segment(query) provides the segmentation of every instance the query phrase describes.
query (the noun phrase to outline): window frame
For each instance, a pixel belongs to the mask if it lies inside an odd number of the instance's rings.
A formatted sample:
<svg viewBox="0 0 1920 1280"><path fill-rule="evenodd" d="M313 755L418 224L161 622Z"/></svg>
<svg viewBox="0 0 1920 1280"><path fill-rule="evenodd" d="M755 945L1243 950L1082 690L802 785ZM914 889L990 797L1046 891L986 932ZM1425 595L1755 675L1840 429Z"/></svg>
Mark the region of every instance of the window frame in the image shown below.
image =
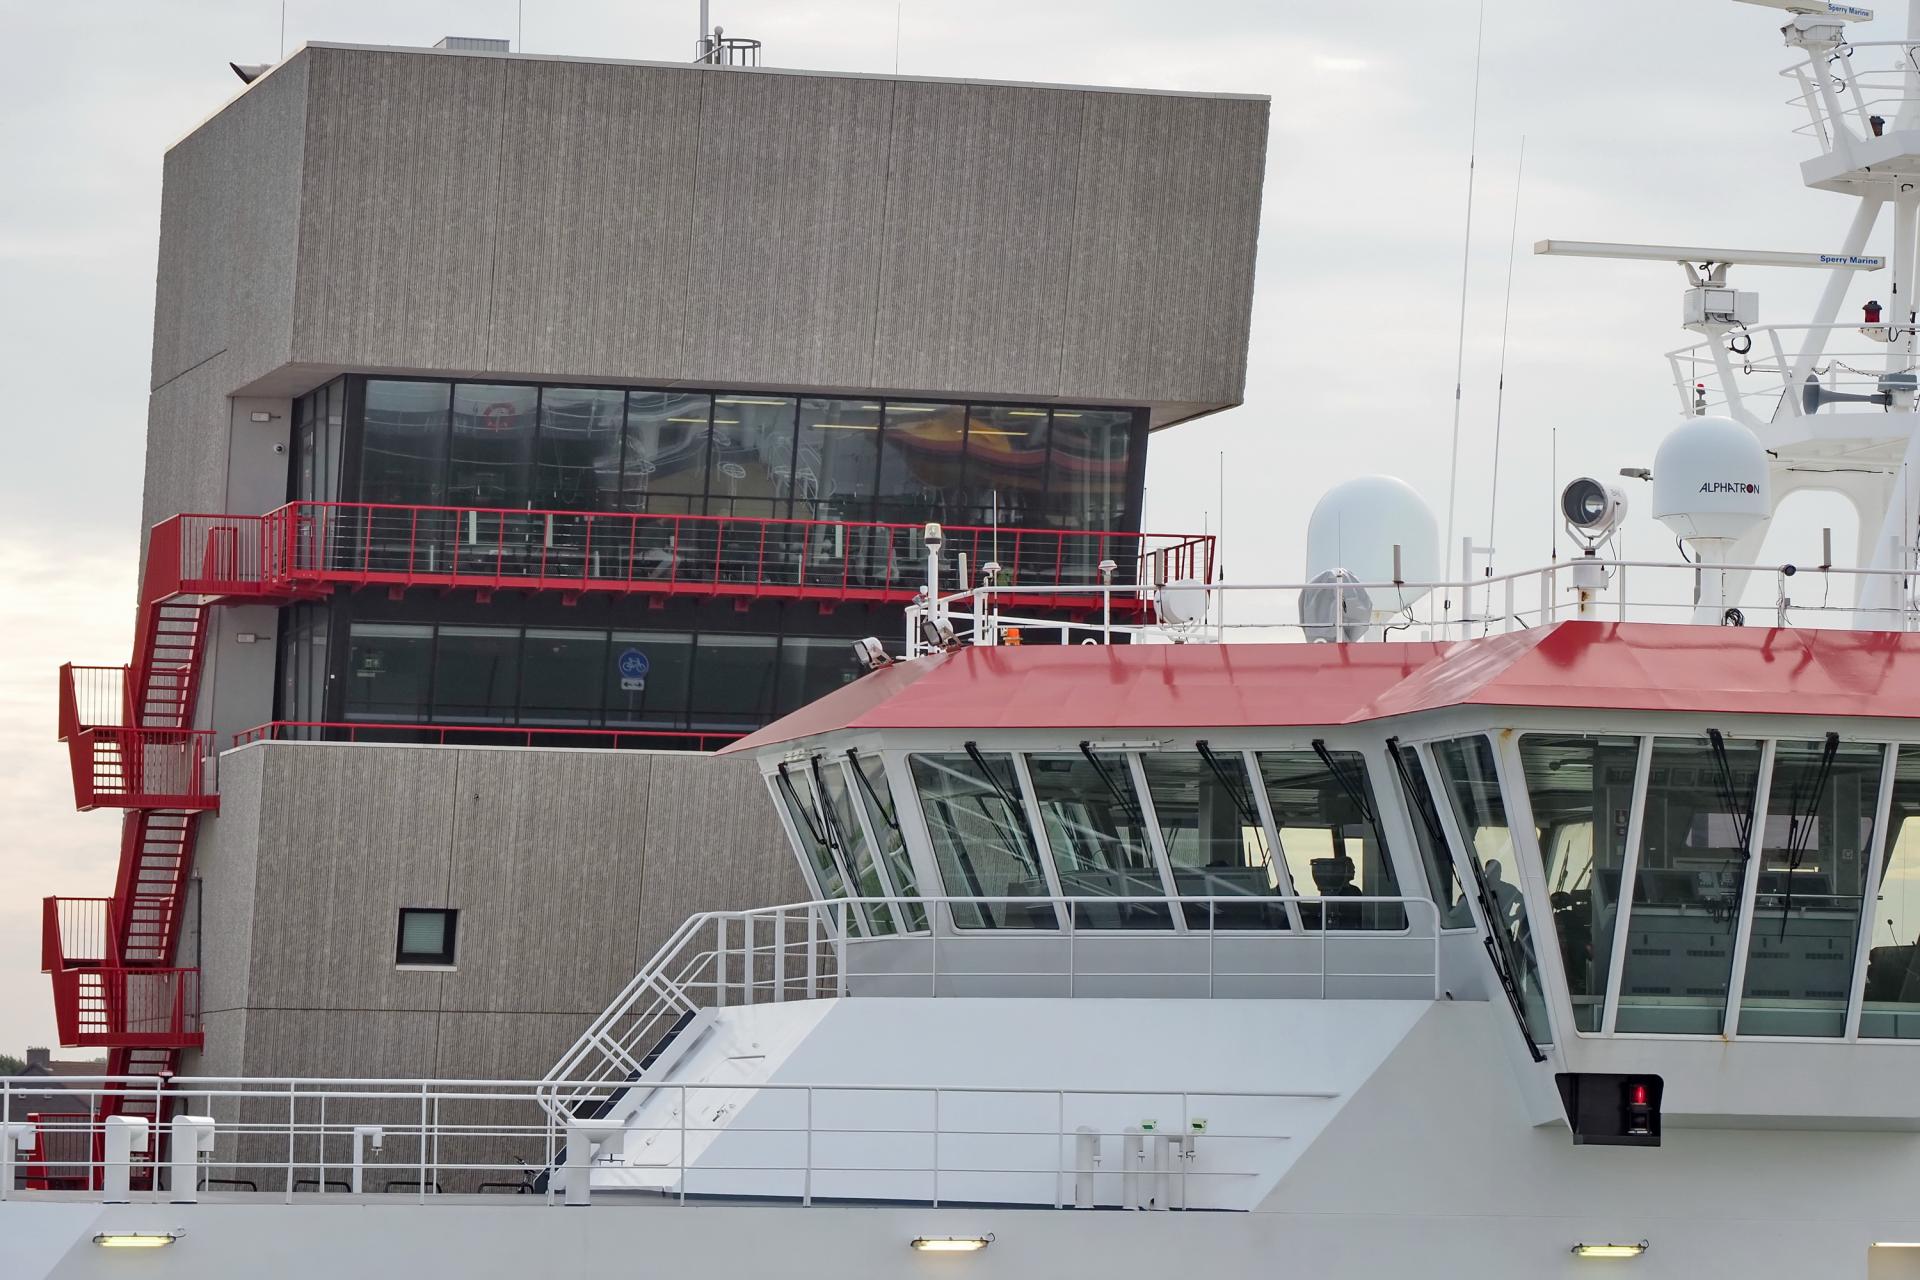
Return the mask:
<svg viewBox="0 0 1920 1280"><path fill-rule="evenodd" d="M451 971L457 969L459 909L443 907L403 907L398 909L394 968L407 970ZM444 920L444 947L437 953L411 952L406 951L406 929L409 915L438 915Z"/></svg>

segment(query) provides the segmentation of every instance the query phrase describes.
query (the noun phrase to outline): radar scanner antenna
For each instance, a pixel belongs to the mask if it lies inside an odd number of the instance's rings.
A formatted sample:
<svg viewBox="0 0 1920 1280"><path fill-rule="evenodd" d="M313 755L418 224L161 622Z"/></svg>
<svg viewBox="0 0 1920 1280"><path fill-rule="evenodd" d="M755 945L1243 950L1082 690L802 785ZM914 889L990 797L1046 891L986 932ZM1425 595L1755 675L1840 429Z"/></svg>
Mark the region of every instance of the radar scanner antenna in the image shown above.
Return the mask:
<svg viewBox="0 0 1920 1280"><path fill-rule="evenodd" d="M1743 3L1780 10L1798 17L1804 16L1823 18L1845 22L1861 22L1870 20L1874 15L1873 9L1849 3L1841 3L1836 0L1738 0Z"/></svg>

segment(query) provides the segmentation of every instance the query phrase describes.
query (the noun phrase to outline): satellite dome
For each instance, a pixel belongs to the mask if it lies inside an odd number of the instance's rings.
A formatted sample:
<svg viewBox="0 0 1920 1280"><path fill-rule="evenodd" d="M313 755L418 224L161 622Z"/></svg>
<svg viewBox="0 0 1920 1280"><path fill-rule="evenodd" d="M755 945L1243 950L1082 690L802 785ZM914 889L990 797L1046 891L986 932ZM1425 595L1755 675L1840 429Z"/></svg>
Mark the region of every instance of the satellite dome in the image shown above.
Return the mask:
<svg viewBox="0 0 1920 1280"><path fill-rule="evenodd" d="M1359 583L1427 582L1440 578L1439 525L1430 507L1410 485L1393 476L1373 475L1351 479L1329 489L1315 505L1308 527L1306 578L1311 581L1333 570L1343 570ZM1371 592L1376 616L1388 616L1412 605L1428 592L1423 587ZM1400 546L1400 573L1394 573L1394 546Z"/></svg>
<svg viewBox="0 0 1920 1280"><path fill-rule="evenodd" d="M1653 515L1679 536L1692 541L1735 541L1765 523L1771 516L1770 470L1765 449L1747 427L1727 417L1689 417L1665 437L1657 452L1653 469Z"/></svg>

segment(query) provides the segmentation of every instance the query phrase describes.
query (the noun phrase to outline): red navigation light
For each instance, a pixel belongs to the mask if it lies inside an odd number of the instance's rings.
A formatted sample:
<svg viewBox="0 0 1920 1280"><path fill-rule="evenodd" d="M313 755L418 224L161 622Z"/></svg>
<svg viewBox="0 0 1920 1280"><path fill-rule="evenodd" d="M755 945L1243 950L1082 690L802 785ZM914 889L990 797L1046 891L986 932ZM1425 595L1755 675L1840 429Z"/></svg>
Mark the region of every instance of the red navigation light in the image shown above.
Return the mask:
<svg viewBox="0 0 1920 1280"><path fill-rule="evenodd" d="M1641 1083L1635 1083L1630 1088L1630 1105L1637 1106L1648 1106L1650 1101L1647 1085Z"/></svg>
<svg viewBox="0 0 1920 1280"><path fill-rule="evenodd" d="M1876 300L1867 302L1863 306L1863 315L1864 323L1868 325L1876 325L1880 323L1882 310L1881 304Z"/></svg>

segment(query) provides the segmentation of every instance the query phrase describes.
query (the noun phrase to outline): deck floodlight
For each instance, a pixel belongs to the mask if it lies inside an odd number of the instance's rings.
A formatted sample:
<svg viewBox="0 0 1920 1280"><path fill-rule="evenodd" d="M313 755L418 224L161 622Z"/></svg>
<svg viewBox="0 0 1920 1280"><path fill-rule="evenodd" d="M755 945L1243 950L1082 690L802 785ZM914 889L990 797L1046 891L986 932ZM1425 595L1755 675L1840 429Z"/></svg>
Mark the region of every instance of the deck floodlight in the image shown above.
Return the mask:
<svg viewBox="0 0 1920 1280"><path fill-rule="evenodd" d="M958 643L957 637L952 625L943 619L932 617L922 617L920 621L921 639L928 649L939 651L943 651L956 647Z"/></svg>
<svg viewBox="0 0 1920 1280"><path fill-rule="evenodd" d="M853 648L855 659L866 671L874 671L893 664L893 658L886 651L880 640L876 637L869 636L855 642Z"/></svg>
<svg viewBox="0 0 1920 1280"><path fill-rule="evenodd" d="M1560 507L1570 532L1590 545L1595 545L1617 530L1624 520L1627 508L1626 499L1620 491L1590 477L1580 477L1567 484L1561 494Z"/></svg>
<svg viewBox="0 0 1920 1280"><path fill-rule="evenodd" d="M910 1241L910 1247L917 1251L943 1253L971 1253L985 1249L995 1239L992 1233L980 1236L970 1237L917 1237Z"/></svg>
<svg viewBox="0 0 1920 1280"><path fill-rule="evenodd" d="M1594 1258L1629 1258L1639 1256L1649 1248L1649 1241L1643 1240L1637 1243L1623 1244L1595 1244L1579 1243L1574 1245L1571 1251L1575 1256Z"/></svg>

